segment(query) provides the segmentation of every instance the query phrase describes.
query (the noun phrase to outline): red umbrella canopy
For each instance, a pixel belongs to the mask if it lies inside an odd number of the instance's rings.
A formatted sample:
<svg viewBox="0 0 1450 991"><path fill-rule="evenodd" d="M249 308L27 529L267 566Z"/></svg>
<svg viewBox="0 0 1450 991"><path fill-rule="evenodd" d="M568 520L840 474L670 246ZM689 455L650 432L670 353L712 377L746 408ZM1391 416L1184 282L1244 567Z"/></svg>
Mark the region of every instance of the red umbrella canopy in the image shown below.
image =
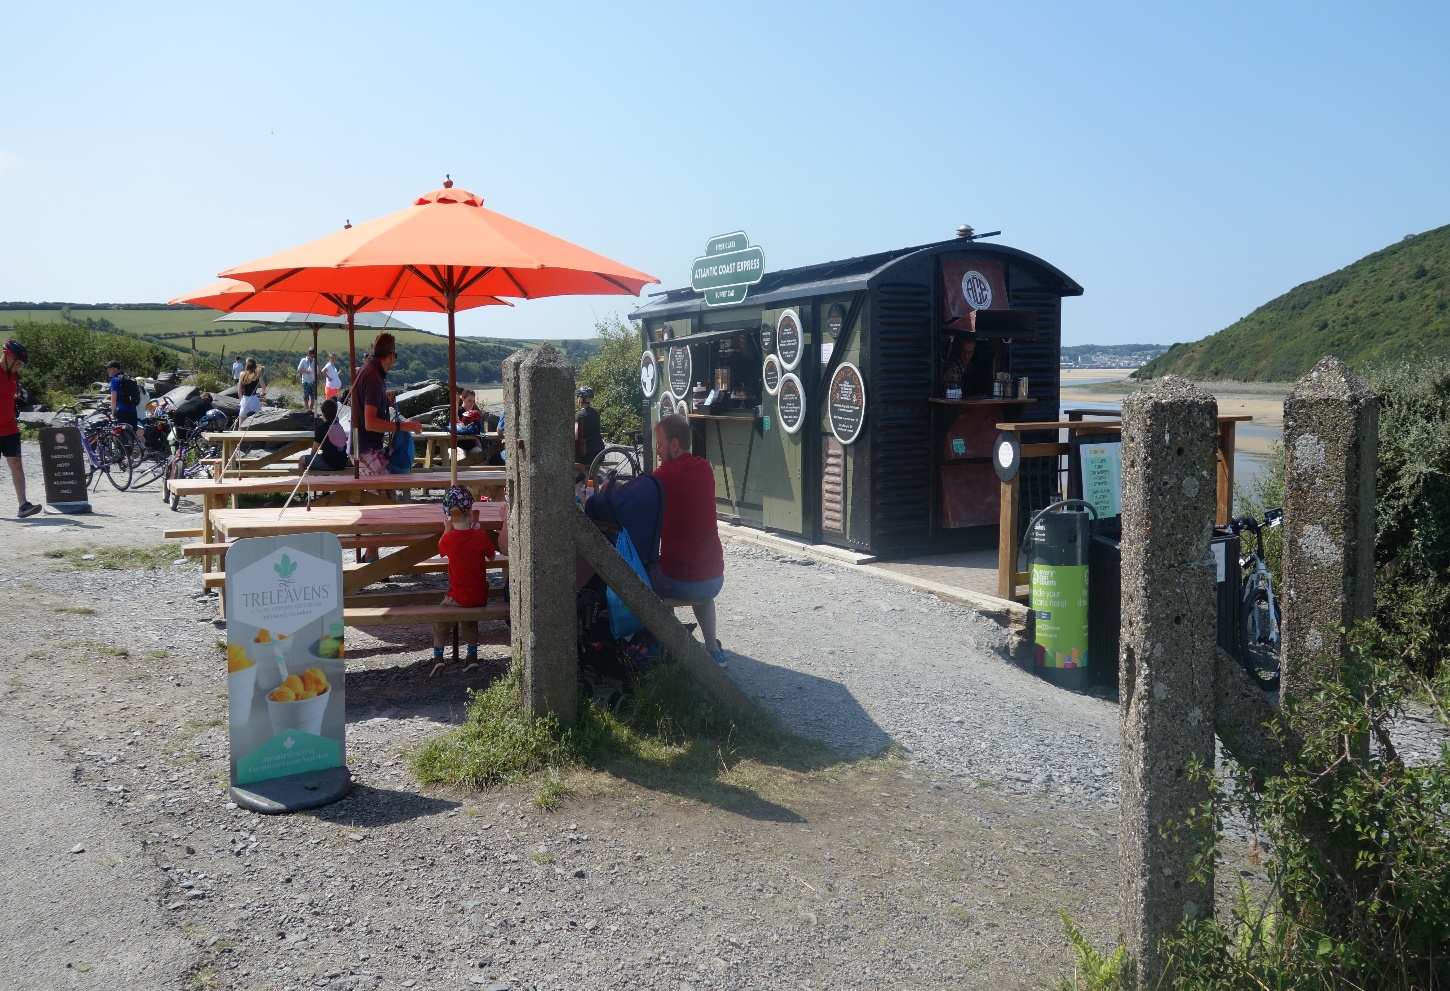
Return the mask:
<svg viewBox="0 0 1450 991"><path fill-rule="evenodd" d="M450 179L443 187L417 198L412 206L271 256L231 268L221 275L243 280L260 290L308 291L363 298L440 300L444 310L468 307L478 298L498 296L531 298L575 294L638 294L643 286L659 279L488 209L479 195L453 186Z"/></svg>
<svg viewBox="0 0 1450 991"><path fill-rule="evenodd" d="M224 277L193 292L168 300L170 304L191 304L227 312L277 312L311 314L330 317L343 315L345 309L318 291L302 291L287 289L256 290L250 283ZM397 310L416 312L447 312L444 300L435 293L394 299L371 299L356 307L356 311L375 312L391 312ZM478 295L460 299L457 308L461 309L487 305L513 305L494 296Z"/></svg>

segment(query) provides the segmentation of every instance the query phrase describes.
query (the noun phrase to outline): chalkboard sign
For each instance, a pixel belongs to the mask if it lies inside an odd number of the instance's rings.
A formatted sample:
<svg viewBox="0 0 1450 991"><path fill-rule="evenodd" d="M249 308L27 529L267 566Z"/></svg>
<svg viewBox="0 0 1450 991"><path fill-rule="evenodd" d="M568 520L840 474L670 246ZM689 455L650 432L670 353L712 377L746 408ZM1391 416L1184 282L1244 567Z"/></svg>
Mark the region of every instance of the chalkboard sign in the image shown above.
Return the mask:
<svg viewBox="0 0 1450 991"><path fill-rule="evenodd" d="M799 316L796 310L788 309L779 316L776 326L776 345L783 368L788 371L794 370L800 362L803 348L803 342Z"/></svg>
<svg viewBox="0 0 1450 991"><path fill-rule="evenodd" d="M662 419L674 413L676 404L676 398L669 390L665 390L662 394L659 400L658 407L658 419Z"/></svg>
<svg viewBox="0 0 1450 991"><path fill-rule="evenodd" d="M669 388L677 396L685 396L690 394L693 378L691 350L687 345L669 348L667 363Z"/></svg>
<svg viewBox="0 0 1450 991"><path fill-rule="evenodd" d="M828 395L828 416L833 435L844 445L850 445L858 438L864 422L866 397L864 382L860 372L852 363L844 362L837 367L831 378Z"/></svg>
<svg viewBox="0 0 1450 991"><path fill-rule="evenodd" d="M787 373L782 377L777 397L777 405L782 429L789 434L796 434L801 428L805 419L805 398L801 381L795 374Z"/></svg>
<svg viewBox="0 0 1450 991"><path fill-rule="evenodd" d="M845 309L839 304L832 304L829 309L827 315L827 329L832 339L838 338L844 328Z"/></svg>
<svg viewBox="0 0 1450 991"><path fill-rule="evenodd" d="M770 354L774 352L776 345L775 330L773 326L767 323L761 323L760 334L761 350L763 354Z"/></svg>
<svg viewBox="0 0 1450 991"><path fill-rule="evenodd" d="M765 359L762 366L762 377L764 386L767 393L773 396L777 394L781 382L782 372L778 357L773 354L768 354Z"/></svg>
<svg viewBox="0 0 1450 991"><path fill-rule="evenodd" d="M88 499L88 470L79 430L73 426L63 427L45 427L40 430L41 457L47 503L63 513L86 513L92 511Z"/></svg>

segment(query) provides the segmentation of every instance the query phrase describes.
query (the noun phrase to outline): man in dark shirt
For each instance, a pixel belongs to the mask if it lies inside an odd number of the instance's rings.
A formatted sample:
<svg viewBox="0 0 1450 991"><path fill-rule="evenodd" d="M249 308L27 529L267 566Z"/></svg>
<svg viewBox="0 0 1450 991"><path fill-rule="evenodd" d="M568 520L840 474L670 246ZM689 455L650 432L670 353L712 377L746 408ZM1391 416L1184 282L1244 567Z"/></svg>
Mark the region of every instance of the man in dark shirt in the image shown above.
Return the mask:
<svg viewBox="0 0 1450 991"><path fill-rule="evenodd" d="M134 427L138 424L137 408L133 400L135 386L128 386L128 381L118 361L109 362L106 370L109 382L108 390L111 398L112 416L115 422L128 424Z"/></svg>
<svg viewBox="0 0 1450 991"><path fill-rule="evenodd" d="M577 393L580 407L576 415L576 459L587 468L606 445L602 437L599 413L592 407L593 389L587 385L579 389Z"/></svg>
<svg viewBox="0 0 1450 991"><path fill-rule="evenodd" d="M384 448L388 434L403 431L420 433L423 425L417 420L394 421L390 418L386 376L397 360L395 339L391 333L381 332L374 340L369 358L358 372L351 393L351 402L358 429L358 464L361 475L379 475L388 473L388 460Z"/></svg>

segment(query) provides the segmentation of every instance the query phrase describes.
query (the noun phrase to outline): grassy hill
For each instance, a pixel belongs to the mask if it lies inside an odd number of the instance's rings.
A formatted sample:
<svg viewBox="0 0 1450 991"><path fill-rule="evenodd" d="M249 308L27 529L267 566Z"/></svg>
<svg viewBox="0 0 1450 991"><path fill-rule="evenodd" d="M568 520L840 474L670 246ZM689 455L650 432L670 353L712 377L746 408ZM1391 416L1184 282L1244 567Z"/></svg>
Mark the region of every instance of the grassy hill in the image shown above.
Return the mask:
<svg viewBox="0 0 1450 991"><path fill-rule="evenodd" d="M1171 373L1199 379L1287 381L1300 377L1323 355L1334 354L1359 369L1393 360L1450 353L1450 229L1448 225L1406 238L1335 272L1292 289L1228 327L1200 341L1178 344L1134 373L1136 378L1151 378Z"/></svg>
<svg viewBox="0 0 1450 991"><path fill-rule="evenodd" d="M217 311L195 307L154 304L107 305L95 304L0 302L0 329L27 323L63 323L102 332L127 334L179 352L178 364L191 360L192 333L200 361L220 364L241 353L275 367L293 367L311 342L311 332L304 328L281 328L264 325L216 324ZM447 336L420 330L396 331L401 359L395 376L402 379L446 378ZM501 338L459 337L457 348L460 381L474 382L499 381L502 359L536 341ZM597 339L553 341L577 367L598 349ZM319 331L319 350L347 355L346 328L325 328ZM355 335L359 351L365 350L375 331L364 327Z"/></svg>

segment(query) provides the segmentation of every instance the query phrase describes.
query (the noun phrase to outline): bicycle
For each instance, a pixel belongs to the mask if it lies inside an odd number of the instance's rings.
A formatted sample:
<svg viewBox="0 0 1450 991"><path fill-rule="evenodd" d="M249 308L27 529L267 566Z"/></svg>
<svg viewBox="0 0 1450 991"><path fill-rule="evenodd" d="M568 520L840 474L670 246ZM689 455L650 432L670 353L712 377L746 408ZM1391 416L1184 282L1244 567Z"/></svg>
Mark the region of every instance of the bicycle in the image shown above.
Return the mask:
<svg viewBox="0 0 1450 991"><path fill-rule="evenodd" d="M1252 516L1237 517L1229 522L1229 529L1241 538L1240 565L1241 573L1240 596L1241 612L1240 661L1251 676L1265 689L1277 689L1280 682L1280 604L1271 573L1265 562L1263 531L1282 526L1283 509L1266 510L1263 522ZM1251 533L1254 539L1246 551L1243 545L1243 533Z"/></svg>
<svg viewBox="0 0 1450 991"><path fill-rule="evenodd" d="M594 482L597 490L610 477L627 480L645 474L643 447L639 444L631 446L610 445L601 450L590 463L586 476Z"/></svg>
<svg viewBox="0 0 1450 991"><path fill-rule="evenodd" d="M171 425L163 406L154 415L141 420L136 428L125 425L126 452L133 470L132 488L141 488L156 480L165 478L172 454L170 441Z"/></svg>
<svg viewBox="0 0 1450 991"><path fill-rule="evenodd" d="M226 421L225 414L213 409L183 432L180 427L175 427L173 431L177 438L172 447L172 453L167 463L163 493L163 499L173 511L179 511L180 495L170 490L170 481L189 479L209 479L215 476L210 462L219 458L220 450L205 438L206 433L224 428Z"/></svg>
<svg viewBox="0 0 1450 991"><path fill-rule="evenodd" d="M132 470L123 448L121 425L115 424L105 412L96 410L84 410L76 405L59 411L58 415L69 413L79 434L88 469L86 483L88 487L95 483L97 474L103 474L116 490L125 491L132 481Z"/></svg>

